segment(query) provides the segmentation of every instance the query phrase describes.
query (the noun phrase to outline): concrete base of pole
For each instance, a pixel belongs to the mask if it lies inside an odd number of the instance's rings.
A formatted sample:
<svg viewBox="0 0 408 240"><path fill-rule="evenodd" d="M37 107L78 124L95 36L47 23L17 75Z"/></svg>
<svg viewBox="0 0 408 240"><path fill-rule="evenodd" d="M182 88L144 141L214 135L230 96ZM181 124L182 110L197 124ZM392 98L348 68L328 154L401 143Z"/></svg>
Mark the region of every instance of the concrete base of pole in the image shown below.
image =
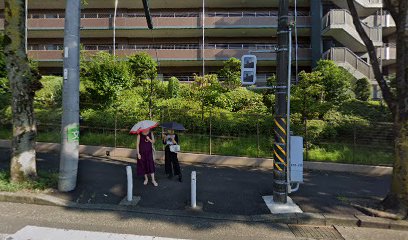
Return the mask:
<svg viewBox="0 0 408 240"><path fill-rule="evenodd" d="M201 202L196 202L196 207L191 207L191 203L192 202L188 201L185 208L186 211L197 212L202 212L203 210L203 203Z"/></svg>
<svg viewBox="0 0 408 240"><path fill-rule="evenodd" d="M277 203L273 201L273 196L265 196L261 197L263 198L267 206L273 215L274 214L294 213L303 213L303 212L299 207L298 205L294 203L292 199L289 197L287 197L287 203L285 204L281 203Z"/></svg>
<svg viewBox="0 0 408 240"><path fill-rule="evenodd" d="M141 199L141 197L139 196L133 196L132 199L132 201L128 201L126 196L122 201L121 199L121 202L119 204L119 205L124 206L136 206L139 202Z"/></svg>

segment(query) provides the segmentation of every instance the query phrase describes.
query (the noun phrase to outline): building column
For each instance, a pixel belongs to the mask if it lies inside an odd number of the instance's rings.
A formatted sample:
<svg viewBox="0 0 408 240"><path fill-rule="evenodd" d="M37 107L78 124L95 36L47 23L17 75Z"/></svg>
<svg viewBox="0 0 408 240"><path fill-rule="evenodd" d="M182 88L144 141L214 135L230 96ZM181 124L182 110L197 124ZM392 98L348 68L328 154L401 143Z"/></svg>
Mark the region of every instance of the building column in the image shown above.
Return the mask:
<svg viewBox="0 0 408 240"><path fill-rule="evenodd" d="M312 0L311 2L310 0L311 21L312 29L311 36L312 58L312 68L313 68L317 65L317 61L321 59L322 53L322 39L321 35L322 17L322 4L321 0Z"/></svg>

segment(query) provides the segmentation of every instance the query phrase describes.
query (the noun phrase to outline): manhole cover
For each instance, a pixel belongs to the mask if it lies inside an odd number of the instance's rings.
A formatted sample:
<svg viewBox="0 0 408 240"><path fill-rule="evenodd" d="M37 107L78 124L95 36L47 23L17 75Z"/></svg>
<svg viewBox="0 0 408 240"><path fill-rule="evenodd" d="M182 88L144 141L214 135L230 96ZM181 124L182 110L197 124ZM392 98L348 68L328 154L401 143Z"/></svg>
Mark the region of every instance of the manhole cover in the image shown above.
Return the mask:
<svg viewBox="0 0 408 240"><path fill-rule="evenodd" d="M345 240L342 236L334 227L318 226L295 225L289 225L290 230L291 230L296 237L302 237L318 239L337 239Z"/></svg>

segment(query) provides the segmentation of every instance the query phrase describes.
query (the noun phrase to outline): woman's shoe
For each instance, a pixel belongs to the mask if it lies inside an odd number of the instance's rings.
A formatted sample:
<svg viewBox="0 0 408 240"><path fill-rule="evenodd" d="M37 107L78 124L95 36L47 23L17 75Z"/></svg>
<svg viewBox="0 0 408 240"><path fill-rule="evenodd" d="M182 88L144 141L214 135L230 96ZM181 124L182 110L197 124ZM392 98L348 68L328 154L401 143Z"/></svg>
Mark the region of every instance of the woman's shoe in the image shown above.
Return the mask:
<svg viewBox="0 0 408 240"><path fill-rule="evenodd" d="M179 175L178 181L180 182L184 181L182 179L182 175Z"/></svg>
<svg viewBox="0 0 408 240"><path fill-rule="evenodd" d="M143 183L145 185L149 184L148 183L148 179L145 179Z"/></svg>
<svg viewBox="0 0 408 240"><path fill-rule="evenodd" d="M155 181L152 181L152 183L156 188L158 185L159 184Z"/></svg>

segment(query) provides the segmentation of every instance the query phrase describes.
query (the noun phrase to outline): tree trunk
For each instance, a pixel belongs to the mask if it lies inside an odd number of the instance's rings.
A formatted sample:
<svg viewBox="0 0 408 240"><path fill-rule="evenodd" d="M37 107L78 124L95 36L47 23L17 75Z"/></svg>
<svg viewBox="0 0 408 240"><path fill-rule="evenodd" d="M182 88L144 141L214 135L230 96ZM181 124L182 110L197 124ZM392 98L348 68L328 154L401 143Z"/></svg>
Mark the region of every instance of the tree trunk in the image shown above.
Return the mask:
<svg viewBox="0 0 408 240"><path fill-rule="evenodd" d="M395 121L395 135L396 133L395 142L395 158L393 166L393 171L391 188L390 192L383 202L383 203L386 208L393 209L397 210L400 215L404 218L408 217L408 121L407 120L403 121Z"/></svg>
<svg viewBox="0 0 408 240"><path fill-rule="evenodd" d="M34 93L40 85L31 71L27 56L25 52L25 0L5 0L5 54L7 62L7 69L12 95L12 118L13 132L12 143L11 166L10 170L11 176L11 181L18 182L36 177L36 153L35 149L36 131L37 131L34 116L33 105Z"/></svg>

